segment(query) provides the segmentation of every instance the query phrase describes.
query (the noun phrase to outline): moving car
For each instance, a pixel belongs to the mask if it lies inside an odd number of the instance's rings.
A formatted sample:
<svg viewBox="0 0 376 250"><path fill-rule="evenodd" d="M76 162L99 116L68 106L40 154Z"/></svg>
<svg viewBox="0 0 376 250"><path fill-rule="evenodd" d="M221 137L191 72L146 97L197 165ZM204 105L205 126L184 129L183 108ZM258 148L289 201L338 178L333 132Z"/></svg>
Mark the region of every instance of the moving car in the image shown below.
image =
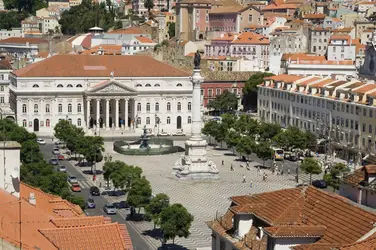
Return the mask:
<svg viewBox="0 0 376 250"><path fill-rule="evenodd" d="M68 177L68 181L71 185L72 184L78 183L77 177L76 177L72 175L71 175L69 176Z"/></svg>
<svg viewBox="0 0 376 250"><path fill-rule="evenodd" d="M112 205L114 204L108 204L103 207L103 211L108 215L112 214L116 214L116 208Z"/></svg>
<svg viewBox="0 0 376 250"><path fill-rule="evenodd" d="M73 183L71 187L71 190L74 192L81 192L81 188L79 184L77 183Z"/></svg>
<svg viewBox="0 0 376 250"><path fill-rule="evenodd" d="M322 180L316 180L312 182L312 184L314 187L321 188L326 188L327 186L327 185L326 181Z"/></svg>
<svg viewBox="0 0 376 250"><path fill-rule="evenodd" d="M86 203L86 207L89 208L95 208L96 206L95 201L94 203L94 199L90 198L88 198Z"/></svg>
<svg viewBox="0 0 376 250"><path fill-rule="evenodd" d="M59 161L58 163L58 159L54 158L51 158L50 160L50 164L54 165L58 165Z"/></svg>
<svg viewBox="0 0 376 250"><path fill-rule="evenodd" d="M45 141L42 139L38 138L37 141L38 144L42 145L46 145L46 141Z"/></svg>
<svg viewBox="0 0 376 250"><path fill-rule="evenodd" d="M117 202L113 203L113 206L118 209L126 209L130 208L130 205L125 201L119 201L121 202Z"/></svg>
<svg viewBox="0 0 376 250"><path fill-rule="evenodd" d="M177 132L172 135L174 136L185 136L186 134L182 131L177 131Z"/></svg>
<svg viewBox="0 0 376 250"><path fill-rule="evenodd" d="M54 148L52 151L53 154L55 155L59 155L60 154L60 150L58 148Z"/></svg>
<svg viewBox="0 0 376 250"><path fill-rule="evenodd" d="M60 154L58 156L59 161L60 160L65 160L65 156Z"/></svg>
<svg viewBox="0 0 376 250"><path fill-rule="evenodd" d="M67 172L67 170L65 166L61 165L60 165L58 169L59 172Z"/></svg>
<svg viewBox="0 0 376 250"><path fill-rule="evenodd" d="M172 135L168 133L164 131L164 132L159 133L158 136L168 136Z"/></svg>
<svg viewBox="0 0 376 250"><path fill-rule="evenodd" d="M91 188L90 186L90 191L89 191L91 195L96 196L100 196L100 191L98 187L94 186L92 186Z"/></svg>

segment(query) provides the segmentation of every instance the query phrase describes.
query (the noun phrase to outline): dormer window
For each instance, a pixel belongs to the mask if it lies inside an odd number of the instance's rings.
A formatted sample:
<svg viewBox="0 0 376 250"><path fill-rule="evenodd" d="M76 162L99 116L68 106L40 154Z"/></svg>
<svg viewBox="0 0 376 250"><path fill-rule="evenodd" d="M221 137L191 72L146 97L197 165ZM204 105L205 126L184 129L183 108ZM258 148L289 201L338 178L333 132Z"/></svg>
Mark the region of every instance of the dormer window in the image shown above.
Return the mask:
<svg viewBox="0 0 376 250"><path fill-rule="evenodd" d="M151 87L151 85L150 84L146 84L145 87Z"/></svg>
<svg viewBox="0 0 376 250"><path fill-rule="evenodd" d="M72 88L74 86L72 84L68 84L67 87Z"/></svg>
<svg viewBox="0 0 376 250"><path fill-rule="evenodd" d="M142 84L136 84L136 87L142 87Z"/></svg>
<svg viewBox="0 0 376 250"><path fill-rule="evenodd" d="M33 87L34 88L39 88L39 85L38 84L34 84Z"/></svg>
<svg viewBox="0 0 376 250"><path fill-rule="evenodd" d="M182 85L183 84L179 83L175 86L180 87L182 87Z"/></svg>
<svg viewBox="0 0 376 250"><path fill-rule="evenodd" d="M77 84L76 86L77 88L81 88L83 86L81 84Z"/></svg>
<svg viewBox="0 0 376 250"><path fill-rule="evenodd" d="M154 87L160 87L160 84L155 84Z"/></svg>
<svg viewBox="0 0 376 250"><path fill-rule="evenodd" d="M64 86L62 84L58 84L57 86L58 88L62 88Z"/></svg>

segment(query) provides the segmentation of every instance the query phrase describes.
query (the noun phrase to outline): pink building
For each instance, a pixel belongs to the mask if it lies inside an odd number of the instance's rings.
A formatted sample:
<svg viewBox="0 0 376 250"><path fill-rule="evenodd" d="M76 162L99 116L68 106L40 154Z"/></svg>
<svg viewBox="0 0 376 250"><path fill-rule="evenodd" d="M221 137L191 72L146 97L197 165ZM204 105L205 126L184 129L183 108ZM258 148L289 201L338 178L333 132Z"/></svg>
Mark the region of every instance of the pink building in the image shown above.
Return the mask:
<svg viewBox="0 0 376 250"><path fill-rule="evenodd" d="M249 60L255 60L259 63L258 67L265 70L268 66L269 58L269 47L270 43L268 38L256 33L250 32L242 32L244 33L235 34L227 33L218 38L212 40L210 44L205 44L205 56L211 57L220 56L243 57Z"/></svg>

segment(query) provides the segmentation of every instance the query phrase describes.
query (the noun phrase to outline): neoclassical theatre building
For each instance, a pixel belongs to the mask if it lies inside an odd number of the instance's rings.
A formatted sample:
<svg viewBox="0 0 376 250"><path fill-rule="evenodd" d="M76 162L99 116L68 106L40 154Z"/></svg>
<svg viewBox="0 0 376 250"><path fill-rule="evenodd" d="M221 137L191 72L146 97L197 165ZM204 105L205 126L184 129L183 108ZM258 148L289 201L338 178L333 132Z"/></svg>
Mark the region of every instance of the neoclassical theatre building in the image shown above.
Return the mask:
<svg viewBox="0 0 376 250"><path fill-rule="evenodd" d="M151 129L156 133L160 131L175 132L179 130L190 131L192 116L192 85L189 72L186 72L147 56L118 56L84 55L56 55L13 72L10 77L10 107L15 111L17 123L29 131L52 135L54 126L62 119L66 119L73 124L95 132L101 130L120 130L124 131L144 127Z"/></svg>

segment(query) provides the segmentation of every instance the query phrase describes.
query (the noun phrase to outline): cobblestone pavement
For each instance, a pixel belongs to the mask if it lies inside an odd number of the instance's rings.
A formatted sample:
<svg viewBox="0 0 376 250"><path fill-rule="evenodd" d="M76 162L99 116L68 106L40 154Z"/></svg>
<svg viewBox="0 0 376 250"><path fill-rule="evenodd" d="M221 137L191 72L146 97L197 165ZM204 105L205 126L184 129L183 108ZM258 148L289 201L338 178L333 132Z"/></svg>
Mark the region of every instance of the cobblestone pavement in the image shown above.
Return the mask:
<svg viewBox="0 0 376 250"><path fill-rule="evenodd" d="M295 185L295 175L285 175L281 176L273 175L270 171L265 170L268 175L268 179L266 182L262 180L262 174L258 172L254 165L259 165L259 162L249 162L250 169L241 166L245 163L236 160L236 156L231 155L230 151L222 151L208 148L208 155L216 163L220 173L220 179L213 181L204 181L198 182L180 181L175 178L173 174L172 166L182 153L158 156L127 156L121 155L113 151L112 143L105 143L106 152L111 154L114 160L121 160L128 164L141 167L146 177L151 183L154 194L161 193L166 193L171 199L171 203L182 203L195 218L191 228L191 234L187 239L183 238L176 239L175 243L187 249L194 249L198 247L207 247L211 246L211 232L205 223L214 219L217 214L221 215L226 211L230 204L229 197L239 195L258 193L294 187ZM150 222L133 222L140 232L144 233L153 229L153 224ZM159 240L146 235L155 247L156 250L161 244ZM306 175L301 175L300 179L308 180L310 178ZM102 168L103 163L97 165L97 171ZM246 183L242 183L243 177L243 173L246 177ZM233 164L234 171L230 171L230 164ZM224 166L220 166L223 159L225 163ZM88 180L92 176L87 176Z"/></svg>

